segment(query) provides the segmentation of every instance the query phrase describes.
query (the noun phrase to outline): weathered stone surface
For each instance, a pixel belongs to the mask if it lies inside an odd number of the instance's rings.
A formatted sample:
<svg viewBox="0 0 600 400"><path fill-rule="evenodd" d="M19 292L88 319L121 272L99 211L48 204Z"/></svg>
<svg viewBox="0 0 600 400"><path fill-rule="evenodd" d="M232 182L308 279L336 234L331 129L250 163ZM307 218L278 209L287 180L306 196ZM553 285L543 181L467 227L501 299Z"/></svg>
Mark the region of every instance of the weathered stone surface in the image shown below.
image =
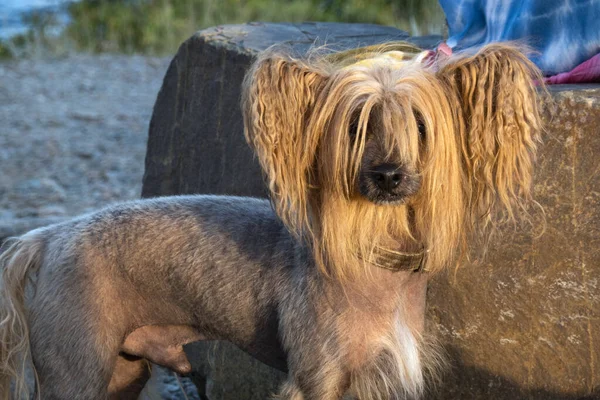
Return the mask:
<svg viewBox="0 0 600 400"><path fill-rule="evenodd" d="M251 56L243 52L232 52L218 42L207 44L208 38L198 34L184 43L171 63L158 96L151 122L142 193L144 197L175 194L205 192L243 194L260 187L260 174L257 166L252 160L252 154L243 140L241 114L239 109L240 85L247 67L251 61ZM257 191L257 196L265 193Z"/></svg>
<svg viewBox="0 0 600 400"><path fill-rule="evenodd" d="M600 399L600 159L600 86L587 85L551 87L553 101L544 101L544 118L547 130L536 167L535 196L546 212L546 230L541 236L535 234L541 225L517 229L505 228L489 245L490 250L484 262L478 265L467 265L434 279L429 286L429 315L450 348L455 366L455 376L449 379L440 399L457 398L480 399Z"/></svg>
<svg viewBox="0 0 600 400"><path fill-rule="evenodd" d="M553 101L545 100L544 111L547 128L536 169L535 195L546 212L546 231L539 237L539 225L503 229L490 242L488 255L480 265L467 265L436 277L431 283L429 295L429 319L447 346L454 367L439 392L438 399L589 399L600 398L600 214L600 134L600 88L596 86L559 86L551 89ZM306 50L318 37L327 39L328 45L345 48L407 37L404 33L388 28L360 25L320 24L250 24L215 28L198 33L183 45L171 65L156 103L151 124L143 191L144 196L190 193L220 193L261 196L265 193L259 170L243 138L241 116L238 104L242 77L255 53L275 43L287 42L298 51ZM210 352L206 344L195 344L186 349L211 399L265 398L282 378L281 374L271 370L229 346ZM435 44L438 38L411 39L425 47Z"/></svg>

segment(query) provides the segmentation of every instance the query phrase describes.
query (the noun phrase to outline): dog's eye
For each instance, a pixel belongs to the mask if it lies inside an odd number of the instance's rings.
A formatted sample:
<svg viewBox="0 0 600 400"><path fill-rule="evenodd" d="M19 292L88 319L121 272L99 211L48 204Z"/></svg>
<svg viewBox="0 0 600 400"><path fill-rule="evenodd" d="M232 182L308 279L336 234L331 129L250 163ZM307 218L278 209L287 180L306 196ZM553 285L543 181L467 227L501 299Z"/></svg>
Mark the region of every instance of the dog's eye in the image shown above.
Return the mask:
<svg viewBox="0 0 600 400"><path fill-rule="evenodd" d="M423 140L426 138L426 126L423 118L421 114L417 112L416 111L415 116L418 130L420 139Z"/></svg>
<svg viewBox="0 0 600 400"><path fill-rule="evenodd" d="M426 128L424 123L420 121L418 121L418 126L419 136L423 139L425 138L426 132Z"/></svg>

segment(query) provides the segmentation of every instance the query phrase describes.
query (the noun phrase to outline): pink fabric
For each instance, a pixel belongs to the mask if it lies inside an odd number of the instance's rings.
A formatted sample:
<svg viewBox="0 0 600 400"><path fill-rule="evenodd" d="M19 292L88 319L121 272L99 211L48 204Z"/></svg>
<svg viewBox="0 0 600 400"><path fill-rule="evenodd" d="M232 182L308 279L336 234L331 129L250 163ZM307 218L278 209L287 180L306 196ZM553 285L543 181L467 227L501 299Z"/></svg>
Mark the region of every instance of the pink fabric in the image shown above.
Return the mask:
<svg viewBox="0 0 600 400"><path fill-rule="evenodd" d="M448 46L446 42L443 42L439 44L437 48L437 52L442 54L447 57L451 56L452 54L452 49Z"/></svg>
<svg viewBox="0 0 600 400"><path fill-rule="evenodd" d="M570 71L544 78L544 82L547 84L563 84L586 83L600 83L600 54L597 54L588 60L580 64Z"/></svg>

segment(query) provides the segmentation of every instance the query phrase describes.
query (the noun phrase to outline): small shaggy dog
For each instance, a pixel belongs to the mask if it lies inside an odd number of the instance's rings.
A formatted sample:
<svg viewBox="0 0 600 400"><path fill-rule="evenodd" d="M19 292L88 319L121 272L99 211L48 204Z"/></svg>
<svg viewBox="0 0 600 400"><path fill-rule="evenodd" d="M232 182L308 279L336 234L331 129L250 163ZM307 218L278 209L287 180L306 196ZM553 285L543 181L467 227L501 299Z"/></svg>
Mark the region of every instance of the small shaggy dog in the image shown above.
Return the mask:
<svg viewBox="0 0 600 400"><path fill-rule="evenodd" d="M242 102L247 140L256 152L270 189L271 201L223 196L186 196L135 201L34 231L9 241L1 257L0 316L0 396L22 398L28 390L24 373L31 360L35 370L37 394L44 399L79 399L136 398L147 377L147 360L185 374L191 368L181 345L201 339L227 339L261 361L290 373L278 397L288 399L341 399L346 392L360 399L417 399L424 391L427 366L437 363L424 344L425 287L429 275L465 256L468 241L499 214L512 219L529 201L533 160L540 128L534 80L540 74L517 47L507 44L485 46L477 53L438 58L397 45L335 55L295 58L284 52L270 51L259 57L247 75Z"/></svg>

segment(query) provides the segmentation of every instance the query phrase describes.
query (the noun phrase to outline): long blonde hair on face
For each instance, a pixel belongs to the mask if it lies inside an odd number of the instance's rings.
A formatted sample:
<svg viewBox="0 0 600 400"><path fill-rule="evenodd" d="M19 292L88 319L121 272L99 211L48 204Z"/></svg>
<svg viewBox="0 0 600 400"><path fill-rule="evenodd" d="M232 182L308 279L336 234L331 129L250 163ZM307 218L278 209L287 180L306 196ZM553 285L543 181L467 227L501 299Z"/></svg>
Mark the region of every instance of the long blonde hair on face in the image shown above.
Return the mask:
<svg viewBox="0 0 600 400"><path fill-rule="evenodd" d="M377 247L391 246L412 249L421 245L426 249L425 267L434 272L466 252L467 236L489 222L497 205L501 205L509 216L530 198L531 168L540 124L532 78L538 72L516 47L508 45L488 46L473 56L460 55L446 61L438 70L415 63L398 67L377 65L340 66L324 57L297 59L284 53L268 52L259 57L246 77L243 94L243 106L246 138L254 149L265 174L275 210L290 231L310 246L319 267L328 276L341 279L365 276L365 260ZM394 157L417 172L421 181L420 190L403 205L376 205L357 194L356 185L365 148L367 132ZM424 140L418 138L417 114L427 133ZM356 140L350 140L348 133L352 124L357 127Z"/></svg>

